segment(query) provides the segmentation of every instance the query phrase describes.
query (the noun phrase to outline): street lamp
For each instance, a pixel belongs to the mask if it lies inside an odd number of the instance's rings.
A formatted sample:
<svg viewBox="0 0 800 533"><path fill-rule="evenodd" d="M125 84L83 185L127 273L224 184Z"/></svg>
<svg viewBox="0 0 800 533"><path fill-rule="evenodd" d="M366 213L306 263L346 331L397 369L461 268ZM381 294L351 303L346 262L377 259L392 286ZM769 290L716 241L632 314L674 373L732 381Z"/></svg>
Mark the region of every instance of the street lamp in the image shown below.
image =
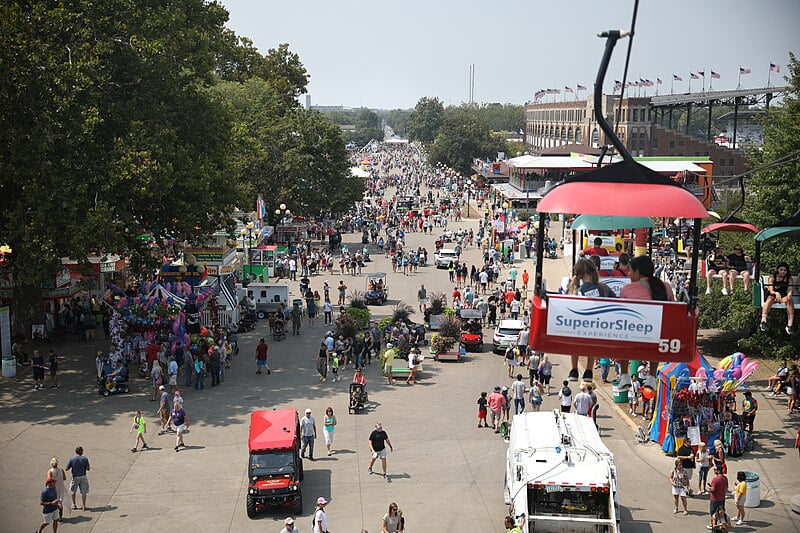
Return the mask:
<svg viewBox="0 0 800 533"><path fill-rule="evenodd" d="M274 212L277 218L278 228L283 227L285 218L291 216L291 212L288 208L285 203L281 203L278 208ZM276 237L276 243L278 240ZM288 237L287 240L288 243Z"/></svg>

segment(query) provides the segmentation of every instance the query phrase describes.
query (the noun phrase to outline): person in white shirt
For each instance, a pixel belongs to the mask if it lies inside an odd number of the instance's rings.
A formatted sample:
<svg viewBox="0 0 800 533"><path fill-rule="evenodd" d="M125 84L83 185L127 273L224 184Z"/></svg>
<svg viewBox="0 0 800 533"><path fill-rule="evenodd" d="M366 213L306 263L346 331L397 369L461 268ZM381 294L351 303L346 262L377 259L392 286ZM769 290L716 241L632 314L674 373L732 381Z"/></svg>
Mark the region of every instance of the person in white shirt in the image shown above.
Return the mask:
<svg viewBox="0 0 800 533"><path fill-rule="evenodd" d="M585 386L581 386L580 391L575 397L573 404L578 415L588 416L590 412L592 404L592 400L591 396L587 392Z"/></svg>
<svg viewBox="0 0 800 533"><path fill-rule="evenodd" d="M511 302L510 307L511 319L513 320L517 320L519 316L519 314L521 307L521 303L520 301L515 299Z"/></svg>
<svg viewBox="0 0 800 533"><path fill-rule="evenodd" d="M522 380L522 374L517 374L516 379L511 385L511 389L513 393L514 405L514 414L520 414L524 412L525 403L524 398L526 390L525 384Z"/></svg>
<svg viewBox="0 0 800 533"><path fill-rule="evenodd" d="M573 396L572 391L569 386L569 381L564 379L562 389L557 393L560 401L561 412L568 413L570 412L573 400Z"/></svg>
<svg viewBox="0 0 800 533"><path fill-rule="evenodd" d="M314 517L313 522L314 524L313 533L327 533L328 529L325 508L328 502L324 497L319 497L317 501L317 507L314 513Z"/></svg>
<svg viewBox="0 0 800 533"><path fill-rule="evenodd" d="M284 522L284 527L280 533L300 533L299 528L295 526L295 520L291 517L287 517Z"/></svg>

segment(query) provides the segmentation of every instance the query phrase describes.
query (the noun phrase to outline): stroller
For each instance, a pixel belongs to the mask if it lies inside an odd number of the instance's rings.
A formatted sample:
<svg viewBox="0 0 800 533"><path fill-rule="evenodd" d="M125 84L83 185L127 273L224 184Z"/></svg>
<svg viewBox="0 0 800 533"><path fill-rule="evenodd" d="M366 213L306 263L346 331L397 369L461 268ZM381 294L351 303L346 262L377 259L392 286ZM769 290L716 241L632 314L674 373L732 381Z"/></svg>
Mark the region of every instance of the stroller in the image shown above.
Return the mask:
<svg viewBox="0 0 800 533"><path fill-rule="evenodd" d="M285 324L284 320L280 317L276 317L274 324L273 335L274 340L278 341L282 340L286 338Z"/></svg>
<svg viewBox="0 0 800 533"><path fill-rule="evenodd" d="M348 411L349 415L365 409L365 405L368 400L368 396L366 390L366 384L361 382L352 382L349 387L349 391L350 397Z"/></svg>

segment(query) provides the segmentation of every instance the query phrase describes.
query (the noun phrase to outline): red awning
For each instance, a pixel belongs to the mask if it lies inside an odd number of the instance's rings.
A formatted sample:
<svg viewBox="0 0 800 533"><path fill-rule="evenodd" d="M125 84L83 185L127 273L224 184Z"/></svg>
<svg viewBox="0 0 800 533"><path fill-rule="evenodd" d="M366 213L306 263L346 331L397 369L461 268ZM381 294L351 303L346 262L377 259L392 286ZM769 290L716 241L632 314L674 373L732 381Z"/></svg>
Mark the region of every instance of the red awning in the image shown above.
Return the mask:
<svg viewBox="0 0 800 533"><path fill-rule="evenodd" d="M591 182L587 181L565 182L552 189L538 202L537 211L545 213L560 213L617 216L632 216L670 218L705 218L709 215L705 208L692 193L682 187L662 184Z"/></svg>
<svg viewBox="0 0 800 533"><path fill-rule="evenodd" d="M715 232L716 231L739 232L747 232L758 233L758 228L751 224L743 222L742 223L724 222L717 223L714 223L702 229L703 233Z"/></svg>

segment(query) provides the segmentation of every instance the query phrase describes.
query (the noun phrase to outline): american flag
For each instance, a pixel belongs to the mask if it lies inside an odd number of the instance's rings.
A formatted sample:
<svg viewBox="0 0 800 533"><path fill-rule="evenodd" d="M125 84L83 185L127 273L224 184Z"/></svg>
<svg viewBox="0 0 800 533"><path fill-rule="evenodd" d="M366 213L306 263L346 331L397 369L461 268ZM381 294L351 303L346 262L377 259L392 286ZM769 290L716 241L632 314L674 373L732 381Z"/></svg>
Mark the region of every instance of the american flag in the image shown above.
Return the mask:
<svg viewBox="0 0 800 533"><path fill-rule="evenodd" d="M780 66L776 64L772 63L770 63L770 71L779 73L780 71Z"/></svg>
<svg viewBox="0 0 800 533"><path fill-rule="evenodd" d="M646 87L651 87L655 85L651 80L647 79L646 79L644 83Z"/></svg>
<svg viewBox="0 0 800 533"><path fill-rule="evenodd" d="M673 74L673 80L676 81L683 81L683 78L677 75Z"/></svg>
<svg viewBox="0 0 800 533"><path fill-rule="evenodd" d="M750 68L740 67L739 70L739 74L742 75L750 74L751 73L751 69Z"/></svg>
<svg viewBox="0 0 800 533"><path fill-rule="evenodd" d="M691 79L700 79L700 78L696 73L692 72L691 75Z"/></svg>
<svg viewBox="0 0 800 533"><path fill-rule="evenodd" d="M711 78L715 79L719 79L721 78L720 74L712 70L711 71Z"/></svg>
<svg viewBox="0 0 800 533"><path fill-rule="evenodd" d="M573 89L571 87L567 86L565 86L565 92L570 93L574 93Z"/></svg>
<svg viewBox="0 0 800 533"><path fill-rule="evenodd" d="M656 83L660 85L661 84L663 84L663 81L659 78L657 78Z"/></svg>
<svg viewBox="0 0 800 533"><path fill-rule="evenodd" d="M577 86L577 90L579 91L583 90L587 90L587 87L579 84ZM619 83L618 81L617 83Z"/></svg>
<svg viewBox="0 0 800 533"><path fill-rule="evenodd" d="M561 94L561 90L559 89L552 89L553 94Z"/></svg>
<svg viewBox="0 0 800 533"><path fill-rule="evenodd" d="M262 221L266 219L266 205L261 195L257 195L256 212L256 216L257 220Z"/></svg>
<svg viewBox="0 0 800 533"><path fill-rule="evenodd" d="M701 70L698 70L697 73L698 74L703 77L705 76L705 71Z"/></svg>

